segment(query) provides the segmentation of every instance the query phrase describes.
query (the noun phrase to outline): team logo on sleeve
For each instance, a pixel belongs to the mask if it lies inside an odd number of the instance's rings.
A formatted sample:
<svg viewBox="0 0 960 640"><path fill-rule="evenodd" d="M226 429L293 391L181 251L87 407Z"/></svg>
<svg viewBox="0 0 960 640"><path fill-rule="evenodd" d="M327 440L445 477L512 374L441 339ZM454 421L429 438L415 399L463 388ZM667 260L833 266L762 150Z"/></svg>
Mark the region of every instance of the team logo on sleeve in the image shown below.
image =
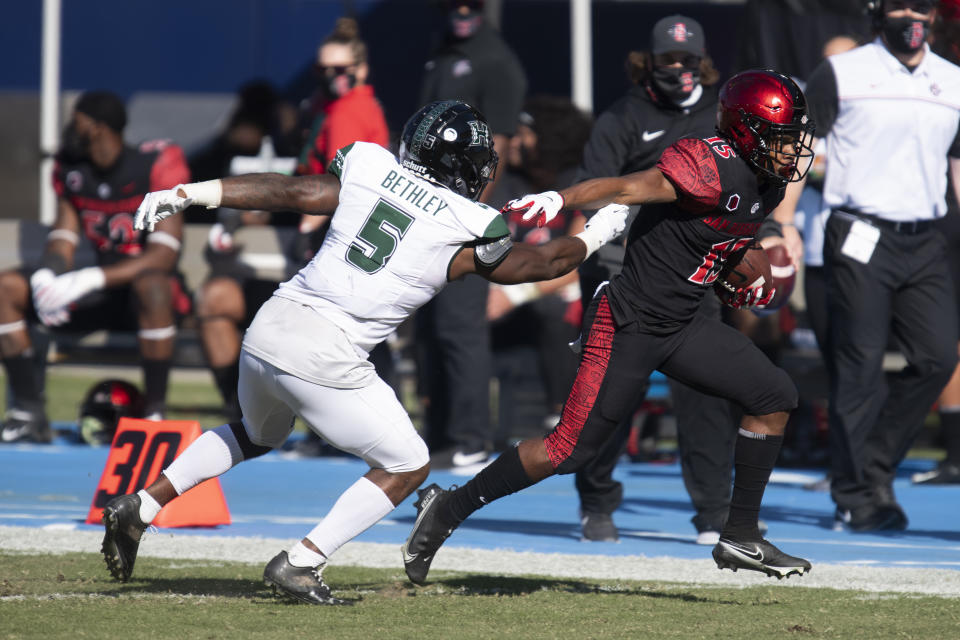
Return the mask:
<svg viewBox="0 0 960 640"><path fill-rule="evenodd" d="M345 157L342 149L338 149L332 162L332 167L335 171L333 172L338 175L342 174Z"/></svg>

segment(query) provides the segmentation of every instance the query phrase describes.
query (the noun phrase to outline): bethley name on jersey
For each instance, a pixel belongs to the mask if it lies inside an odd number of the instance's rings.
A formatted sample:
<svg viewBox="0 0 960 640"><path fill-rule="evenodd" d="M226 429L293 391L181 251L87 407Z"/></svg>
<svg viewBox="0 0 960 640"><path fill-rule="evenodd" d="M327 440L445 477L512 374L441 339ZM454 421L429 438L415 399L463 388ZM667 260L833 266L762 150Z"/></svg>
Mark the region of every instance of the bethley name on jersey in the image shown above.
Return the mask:
<svg viewBox="0 0 960 640"><path fill-rule="evenodd" d="M124 257L139 255L143 250L146 233L133 229L133 215L146 193L170 188L190 180L189 170L181 148L165 141L150 141L135 147L126 146L113 167L106 171L99 170L90 162L58 162L53 174L53 185L58 196L64 198L77 212L84 235L90 240L97 252L98 262L102 264L112 263Z"/></svg>

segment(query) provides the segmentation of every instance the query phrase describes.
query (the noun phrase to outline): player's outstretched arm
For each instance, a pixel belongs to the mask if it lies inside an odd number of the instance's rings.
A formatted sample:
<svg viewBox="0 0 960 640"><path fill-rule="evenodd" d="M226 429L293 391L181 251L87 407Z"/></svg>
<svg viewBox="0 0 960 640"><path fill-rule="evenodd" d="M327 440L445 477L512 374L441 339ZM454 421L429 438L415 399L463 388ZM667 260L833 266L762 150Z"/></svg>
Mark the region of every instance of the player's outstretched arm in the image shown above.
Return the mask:
<svg viewBox="0 0 960 640"><path fill-rule="evenodd" d="M640 204L676 201L677 195L674 187L657 168L618 177L598 178L585 181L567 188L558 193L552 191L524 196L508 202L503 208L503 212L523 212L523 219L528 221L536 218L540 226L550 222L561 209L594 209L610 204Z"/></svg>
<svg viewBox="0 0 960 640"><path fill-rule="evenodd" d="M549 280L562 276L574 269L603 244L619 236L624 230L629 209L621 205L610 205L598 211L586 224L584 231L574 236L563 236L540 245L519 244L512 247L508 255L497 266L485 267L476 259L473 247L459 253L451 265L450 280L456 279L468 273L476 273L493 282L504 284L511 284Z"/></svg>
<svg viewBox="0 0 960 640"><path fill-rule="evenodd" d="M326 174L294 177L278 174L264 173L226 178L222 180L222 198L218 206L223 206L242 210L291 211L307 214L330 214L336 209L339 202L340 182L334 175Z"/></svg>
<svg viewBox="0 0 960 640"><path fill-rule="evenodd" d="M340 182L337 178L329 174L293 177L272 173L263 173L238 176L217 180L179 185L173 189L148 193L135 214L134 228L153 230L156 223L195 204L211 209L222 206L244 210L291 211L309 214L331 214L339 203Z"/></svg>
<svg viewBox="0 0 960 640"><path fill-rule="evenodd" d="M677 199L677 193L672 183L655 167L647 170L624 175L620 177L600 178L585 181L564 189L560 193L564 200L566 208L571 209L581 208L592 209L613 203L627 205L672 202Z"/></svg>

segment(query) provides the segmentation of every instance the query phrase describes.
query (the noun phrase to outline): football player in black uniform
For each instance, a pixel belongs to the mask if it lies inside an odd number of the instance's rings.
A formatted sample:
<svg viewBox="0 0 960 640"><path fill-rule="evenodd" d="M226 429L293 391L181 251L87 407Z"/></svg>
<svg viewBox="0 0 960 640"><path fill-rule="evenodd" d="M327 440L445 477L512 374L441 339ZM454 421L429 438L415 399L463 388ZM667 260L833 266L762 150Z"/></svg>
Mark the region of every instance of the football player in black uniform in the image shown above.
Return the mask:
<svg viewBox="0 0 960 640"><path fill-rule="evenodd" d="M420 492L417 521L402 551L407 575L414 583L423 583L436 551L455 528L473 512L496 499L517 492L553 474L574 472L590 460L634 404L635 394L655 368L697 389L738 402L744 412L736 442L734 490L726 523L712 554L719 568L756 570L780 578L809 571L810 562L783 553L760 535L757 524L762 495L779 452L789 412L797 406L797 391L789 376L770 361L749 338L719 320L696 313L702 298L713 286L726 259L752 243L763 219L782 199L786 183L802 179L813 157L809 144L813 134L803 94L791 79L772 71L746 71L731 78L720 91L716 137L682 138L666 149L655 168L619 177L588 180L561 191L559 197L543 194L511 202L507 208L525 209L529 218L540 216L546 223L563 207L598 207L611 202L645 205L630 230L623 271L596 294L584 321L581 363L559 423L549 435L520 442L460 488L448 492L433 484ZM739 289L729 303L735 307L763 306L774 293L761 287Z"/></svg>
<svg viewBox="0 0 960 640"><path fill-rule="evenodd" d="M628 71L634 86L600 116L585 148L577 180L629 174L654 167L668 146L682 137L709 136L715 128L720 77L708 54L704 29L697 21L682 15L670 15L658 21L651 30L649 50L628 54ZM729 425L739 422L738 409L728 400L704 394L671 378L669 385L673 413L676 419L677 444L683 481L696 512L691 520L697 531L697 543L715 546L729 508L736 432ZM624 486L612 476L616 466L626 450L633 420L632 411L592 461L578 470L574 480L580 500L580 516L583 541L615 541L620 538L612 516L622 503ZM620 272L626 255L622 241L605 245L579 269L583 310L587 309L598 286ZM717 296L704 296L699 312L721 318L721 304ZM645 389L636 389L637 408L647 399Z"/></svg>
<svg viewBox="0 0 960 640"><path fill-rule="evenodd" d="M146 142L137 147L124 145L123 132L127 117L123 101L111 92L91 91L78 98L59 153L53 179L58 199L58 215L47 241L41 264L31 270L19 269L0 274L0 352L16 404L9 409L0 437L4 443L25 440L50 442L50 433L26 322L38 319L47 327L84 331L108 328L137 329L144 373L147 417L162 417L175 333L176 304L181 312L189 311L189 301L174 275L181 243L182 218L166 221L150 234L133 228L133 215L146 193L189 182L189 170L180 147L161 141ZM94 247L98 265L76 270L73 257L82 233Z"/></svg>

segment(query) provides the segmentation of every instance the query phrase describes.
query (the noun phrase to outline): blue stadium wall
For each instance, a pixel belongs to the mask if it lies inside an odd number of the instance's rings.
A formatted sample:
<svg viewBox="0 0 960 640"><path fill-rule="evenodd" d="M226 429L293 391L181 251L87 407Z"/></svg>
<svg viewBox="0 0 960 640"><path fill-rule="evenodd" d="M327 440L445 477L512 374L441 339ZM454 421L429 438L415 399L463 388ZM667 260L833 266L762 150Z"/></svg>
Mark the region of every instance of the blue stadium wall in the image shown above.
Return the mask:
<svg viewBox="0 0 960 640"><path fill-rule="evenodd" d="M231 92L250 79L268 79L295 100L311 91L311 65L318 42L331 30L337 17L350 12L359 19L362 33L370 47L373 81L392 128L396 129L417 105L421 70L445 21L434 0L222 0L67 0L63 1L62 87L66 90L106 87L127 96L137 91ZM743 4L594 1L595 108L599 112L628 88L623 63L628 51L645 47L651 25L662 16L682 12L700 20L707 30L708 44L722 72L728 74L734 69ZM527 69L531 93L570 94L569 2L562 0L503 0L502 32ZM0 59L8 61L0 75L0 90L35 91L40 87L41 0L7 3L0 27Z"/></svg>

